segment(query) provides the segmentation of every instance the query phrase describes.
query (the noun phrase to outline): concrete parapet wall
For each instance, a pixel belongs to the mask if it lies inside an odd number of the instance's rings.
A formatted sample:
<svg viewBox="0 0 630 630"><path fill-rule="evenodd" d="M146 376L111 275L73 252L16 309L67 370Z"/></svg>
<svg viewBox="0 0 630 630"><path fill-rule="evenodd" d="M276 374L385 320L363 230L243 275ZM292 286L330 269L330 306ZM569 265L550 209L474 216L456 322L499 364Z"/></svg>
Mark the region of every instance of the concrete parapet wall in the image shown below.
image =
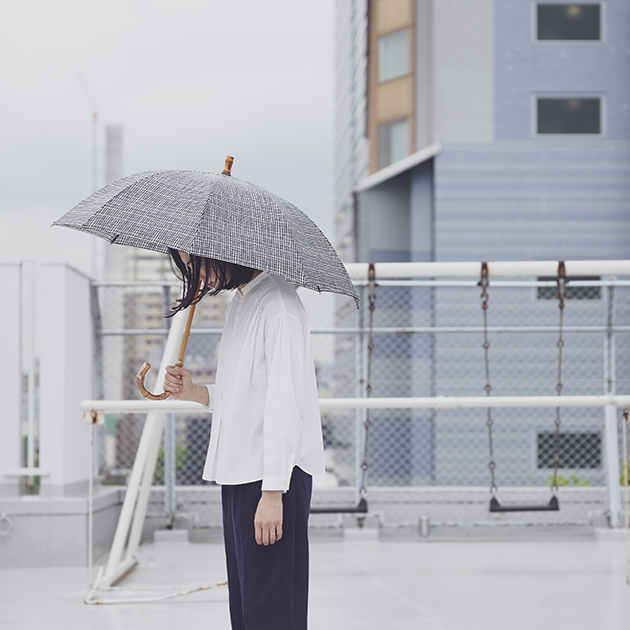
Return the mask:
<svg viewBox="0 0 630 630"><path fill-rule="evenodd" d="M557 512L530 512L490 514L488 510L489 494L487 487L379 487L368 490L369 522L387 528L418 528L420 517L428 517L432 526L495 524L552 526L571 525L587 525L595 513L601 517L606 508L606 489L602 487L575 487L561 488L559 494L561 510ZM8 534L0 536L0 567L85 566L88 562L88 503L86 497L41 497L3 498L0 510L8 520L3 522L3 531L10 522ZM153 487L143 533L143 542L153 541L154 532L172 526L176 529L219 531L222 525L220 486L177 486L177 513L174 523L164 511L164 488ZM125 494L125 487L99 488L94 500L94 558L98 559L109 551ZM356 497L354 488L314 489L312 506L354 506ZM505 503L546 503L550 495L548 488L503 488L499 499ZM343 528L355 526L351 518L336 514L312 514L310 520L310 528ZM220 542L220 535L211 540Z"/></svg>
<svg viewBox="0 0 630 630"><path fill-rule="evenodd" d="M0 567L16 567L87 566L88 557L88 502L86 497L46 497L3 498L0 509L5 518L2 530L8 532L0 537ZM105 488L94 497L94 558L98 558L108 551L110 547L124 496L124 488Z"/></svg>

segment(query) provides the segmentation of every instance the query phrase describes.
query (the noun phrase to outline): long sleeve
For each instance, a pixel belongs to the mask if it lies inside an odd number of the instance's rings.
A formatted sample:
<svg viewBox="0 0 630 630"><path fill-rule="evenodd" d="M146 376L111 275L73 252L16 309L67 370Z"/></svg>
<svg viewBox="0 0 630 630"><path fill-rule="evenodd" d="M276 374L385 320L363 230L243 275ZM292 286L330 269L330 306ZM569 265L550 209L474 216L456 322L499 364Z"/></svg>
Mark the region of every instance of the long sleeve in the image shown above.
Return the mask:
<svg viewBox="0 0 630 630"><path fill-rule="evenodd" d="M267 366L267 388L263 419L263 490L288 490L292 470L297 458L304 417L305 385L305 372L314 367L305 364L310 357L306 350L305 335L299 320L288 314L282 314L275 318L270 324L265 336L265 355Z"/></svg>

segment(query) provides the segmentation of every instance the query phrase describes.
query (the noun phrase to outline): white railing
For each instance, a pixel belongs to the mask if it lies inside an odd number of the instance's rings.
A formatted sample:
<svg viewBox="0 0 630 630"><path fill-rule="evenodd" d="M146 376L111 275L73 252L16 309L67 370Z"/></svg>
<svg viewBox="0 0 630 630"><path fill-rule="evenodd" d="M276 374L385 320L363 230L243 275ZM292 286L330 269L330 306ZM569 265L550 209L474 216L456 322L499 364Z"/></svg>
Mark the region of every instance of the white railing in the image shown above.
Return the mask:
<svg viewBox="0 0 630 630"><path fill-rule="evenodd" d="M630 395L586 395L584 396L518 396L464 397L443 396L429 397L336 398L323 398L319 400L320 411L356 409L375 409L412 408L433 409L520 407L630 407ZM193 413L201 411L207 413L207 408L197 403L167 399L163 401L139 400L85 400L80 403L80 407L89 416L93 411L99 414L108 413L138 413L147 412L170 413Z"/></svg>
<svg viewBox="0 0 630 630"><path fill-rule="evenodd" d="M426 263L375 263L375 269L376 277L380 279L419 278L479 278L481 274L481 262L428 262ZM553 276L558 273L558 261L499 261L487 263L489 277L522 277ZM583 276L630 275L630 260L619 260L587 261L564 261L567 276ZM368 276L368 263L350 263L345 265L352 280L365 280Z"/></svg>

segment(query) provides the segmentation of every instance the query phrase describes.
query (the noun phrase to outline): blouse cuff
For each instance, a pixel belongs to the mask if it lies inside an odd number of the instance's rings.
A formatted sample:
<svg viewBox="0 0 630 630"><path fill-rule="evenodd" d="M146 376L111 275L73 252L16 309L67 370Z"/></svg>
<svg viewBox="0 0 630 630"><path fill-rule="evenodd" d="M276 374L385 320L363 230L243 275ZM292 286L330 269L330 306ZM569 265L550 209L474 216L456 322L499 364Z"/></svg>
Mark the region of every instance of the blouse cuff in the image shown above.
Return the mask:
<svg viewBox="0 0 630 630"><path fill-rule="evenodd" d="M262 483L262 491L279 491L286 492L289 488L290 480L278 477L264 477Z"/></svg>
<svg viewBox="0 0 630 630"><path fill-rule="evenodd" d="M209 411L212 412L213 408L213 400L214 384L210 385L208 385L204 384L204 385L207 389L208 393L208 404L203 406Z"/></svg>

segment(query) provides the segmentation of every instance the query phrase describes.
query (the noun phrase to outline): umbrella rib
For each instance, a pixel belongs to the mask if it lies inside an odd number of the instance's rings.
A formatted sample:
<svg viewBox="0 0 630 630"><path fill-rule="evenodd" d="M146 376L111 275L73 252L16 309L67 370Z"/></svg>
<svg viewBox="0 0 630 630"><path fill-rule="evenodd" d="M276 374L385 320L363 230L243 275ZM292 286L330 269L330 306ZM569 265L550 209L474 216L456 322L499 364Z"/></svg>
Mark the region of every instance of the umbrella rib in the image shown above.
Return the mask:
<svg viewBox="0 0 630 630"><path fill-rule="evenodd" d="M119 198L123 193L127 193L131 188L137 185L144 184L149 180L169 171L163 170L159 171L148 171L146 176L132 182L126 187L119 191L100 206L99 210L92 215L82 226L85 229L89 229L88 224L95 219L96 216L101 214L113 202ZM116 235L120 237L120 234Z"/></svg>

